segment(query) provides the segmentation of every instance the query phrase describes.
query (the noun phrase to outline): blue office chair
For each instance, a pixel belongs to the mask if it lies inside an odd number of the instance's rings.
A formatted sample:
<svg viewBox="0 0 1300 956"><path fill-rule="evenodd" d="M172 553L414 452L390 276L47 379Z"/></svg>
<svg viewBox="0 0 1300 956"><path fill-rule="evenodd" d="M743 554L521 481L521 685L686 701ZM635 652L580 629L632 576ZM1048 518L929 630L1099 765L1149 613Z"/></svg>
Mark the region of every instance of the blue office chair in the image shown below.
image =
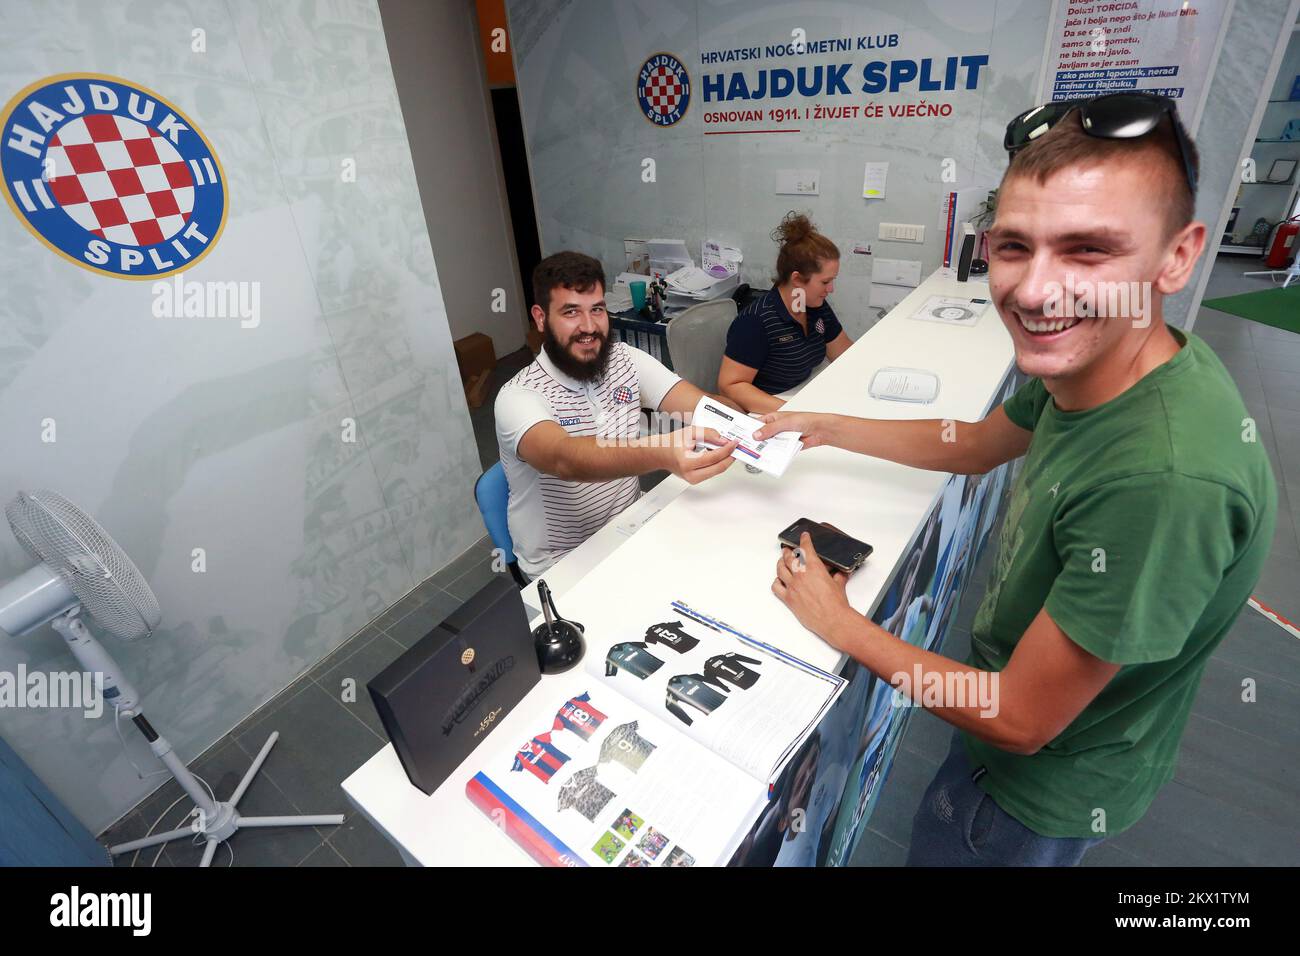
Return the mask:
<svg viewBox="0 0 1300 956"><path fill-rule="evenodd" d="M507 561L507 566L513 578L521 588L529 583L519 568L513 548L513 543L508 526L507 514L509 489L503 467L499 461L484 472L475 483L474 495L484 523L494 547L501 550Z"/></svg>

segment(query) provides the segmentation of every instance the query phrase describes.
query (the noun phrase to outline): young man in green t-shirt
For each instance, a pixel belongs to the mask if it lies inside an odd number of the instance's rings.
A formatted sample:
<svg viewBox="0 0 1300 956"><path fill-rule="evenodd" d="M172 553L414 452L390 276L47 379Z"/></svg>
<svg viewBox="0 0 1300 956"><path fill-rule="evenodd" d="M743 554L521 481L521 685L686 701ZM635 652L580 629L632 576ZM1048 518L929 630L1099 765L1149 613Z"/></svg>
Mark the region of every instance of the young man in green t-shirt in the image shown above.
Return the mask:
<svg viewBox="0 0 1300 956"><path fill-rule="evenodd" d="M1012 120L1005 143L1012 156L999 192L990 241L989 290L1029 382L979 423L952 422L867 420L808 413L770 415L763 434L797 429L808 446L826 444L933 470L977 475L1026 454L1012 491L988 589L972 628L970 659L962 663L902 642L849 608L843 577L830 575L805 537L803 563L789 550L779 560L773 590L804 625L916 699L939 685L955 689L934 712L957 728L952 749L914 817L909 864L1076 864L1091 845L1136 823L1174 771L1178 746L1204 666L1251 594L1271 546L1277 488L1241 396L1222 364L1200 338L1164 324L1161 299L1184 288L1205 245L1206 226L1193 220L1197 155L1169 99L1132 93L1038 108ZM982 678L993 682L995 707L959 694Z"/></svg>

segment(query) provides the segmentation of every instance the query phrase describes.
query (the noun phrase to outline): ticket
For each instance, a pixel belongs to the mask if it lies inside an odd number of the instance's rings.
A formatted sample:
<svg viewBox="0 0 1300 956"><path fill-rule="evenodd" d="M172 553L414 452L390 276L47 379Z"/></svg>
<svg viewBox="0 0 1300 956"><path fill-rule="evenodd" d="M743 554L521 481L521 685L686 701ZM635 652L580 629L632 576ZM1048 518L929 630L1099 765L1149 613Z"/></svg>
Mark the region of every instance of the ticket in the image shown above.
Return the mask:
<svg viewBox="0 0 1300 956"><path fill-rule="evenodd" d="M726 440L739 442L730 456L775 477L780 477L803 445L798 432L790 431L779 433L767 439L759 441L753 438L753 433L764 425L761 420L723 405L706 395L697 403L691 424L695 426L714 429ZM700 442L707 447L717 447Z"/></svg>

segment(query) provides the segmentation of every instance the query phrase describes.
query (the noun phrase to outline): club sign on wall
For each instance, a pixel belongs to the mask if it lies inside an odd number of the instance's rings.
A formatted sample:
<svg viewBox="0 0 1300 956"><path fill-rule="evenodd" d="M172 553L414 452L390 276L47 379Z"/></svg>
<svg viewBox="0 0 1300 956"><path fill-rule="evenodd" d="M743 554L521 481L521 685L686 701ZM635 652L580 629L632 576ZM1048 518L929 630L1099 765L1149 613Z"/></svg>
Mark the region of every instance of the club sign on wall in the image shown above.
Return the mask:
<svg viewBox="0 0 1300 956"><path fill-rule="evenodd" d="M679 59L670 53L659 52L648 57L638 70L636 92L638 103L643 114L648 121L658 126L672 126L685 115L690 103L691 93L691 82L689 74Z"/></svg>
<svg viewBox="0 0 1300 956"><path fill-rule="evenodd" d="M75 264L102 275L130 279L155 279L193 266L215 246L226 220L229 200L223 170L211 143L181 110L155 92L125 79L89 73L58 75L39 80L17 93L0 114L0 170L3 174L5 198L14 214L42 244Z"/></svg>

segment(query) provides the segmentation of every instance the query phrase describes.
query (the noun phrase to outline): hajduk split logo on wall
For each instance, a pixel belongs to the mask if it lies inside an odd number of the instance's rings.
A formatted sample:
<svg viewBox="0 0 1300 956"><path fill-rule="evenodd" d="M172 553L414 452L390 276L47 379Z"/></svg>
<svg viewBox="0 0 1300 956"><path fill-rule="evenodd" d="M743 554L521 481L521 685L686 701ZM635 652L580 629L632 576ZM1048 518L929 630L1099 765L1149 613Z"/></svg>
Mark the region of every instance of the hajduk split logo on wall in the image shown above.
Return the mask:
<svg viewBox="0 0 1300 956"><path fill-rule="evenodd" d="M90 73L55 75L32 84L11 99L0 116L0 163L6 200L15 214L43 244L78 265L103 275L133 279L155 279L193 266L216 244L226 219L228 196L222 167L209 141L182 111L155 92L124 79Z"/></svg>
<svg viewBox="0 0 1300 956"><path fill-rule="evenodd" d="M670 126L678 122L685 114L689 106L691 93L691 83L689 74L678 58L671 54L660 52L649 57L640 67L637 77L637 97L640 108L647 120L659 126Z"/></svg>

